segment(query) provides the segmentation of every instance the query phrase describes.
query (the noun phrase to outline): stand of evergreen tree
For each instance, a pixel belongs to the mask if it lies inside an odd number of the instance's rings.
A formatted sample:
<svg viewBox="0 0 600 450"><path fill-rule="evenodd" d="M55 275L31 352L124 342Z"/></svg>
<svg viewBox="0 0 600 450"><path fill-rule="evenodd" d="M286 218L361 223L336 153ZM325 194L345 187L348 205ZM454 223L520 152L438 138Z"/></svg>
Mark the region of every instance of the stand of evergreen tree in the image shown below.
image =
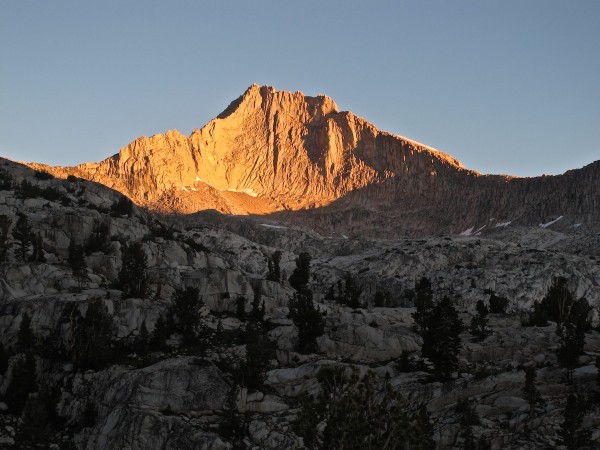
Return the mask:
<svg viewBox="0 0 600 450"><path fill-rule="evenodd" d="M424 323L425 330L422 334L423 339L422 354L432 362L434 366L434 378L440 380L446 380L450 379L452 373L456 371L458 367L458 356L461 346L461 341L460 334L463 329L463 324L458 315L458 313L451 301L448 297L444 297L431 311Z"/></svg>
<svg viewBox="0 0 600 450"><path fill-rule="evenodd" d="M244 358L240 364L240 384L247 387L251 391L259 390L263 388L269 366L271 361L274 356L274 347L269 339L265 329L260 322L250 321L246 326L243 337L246 348L246 353Z"/></svg>
<svg viewBox="0 0 600 450"><path fill-rule="evenodd" d="M337 302L347 306L355 309L361 306L359 299L362 292L362 287L358 285L355 279L350 272L346 272L344 278L343 286L340 282L339 292L336 300Z"/></svg>
<svg viewBox="0 0 600 450"><path fill-rule="evenodd" d="M6 262L8 254L9 246L8 238L9 234L10 227L12 222L8 216L4 215L0 215L0 263Z"/></svg>
<svg viewBox="0 0 600 450"><path fill-rule="evenodd" d="M18 218L12 233L17 246L15 250L15 256L16 260L22 263L27 262L29 258L29 252L32 240L32 228L26 215L22 213L18 213Z"/></svg>
<svg viewBox="0 0 600 450"><path fill-rule="evenodd" d="M293 298L290 302L288 318L292 319L298 330L298 338L297 349L300 353L305 354L315 353L317 349L316 339L324 333L325 322L324 318L325 314L320 312L314 305L312 298L312 293L309 289L304 291L295 293Z"/></svg>
<svg viewBox="0 0 600 450"><path fill-rule="evenodd" d="M415 284L415 289L414 306L416 307L416 311L412 315L418 333L422 335L426 332L428 322L434 308L433 295L431 284L428 278L424 277Z"/></svg>
<svg viewBox="0 0 600 450"><path fill-rule="evenodd" d="M122 257L122 268L119 274L118 283L119 288L123 290L123 294L124 298L136 297L137 298L145 298L148 287L147 273L148 265L147 257L140 242L135 242L126 248Z"/></svg>
<svg viewBox="0 0 600 450"><path fill-rule="evenodd" d="M170 312L175 330L181 334L188 345L198 344L201 332L200 328L201 324L200 309L205 305L199 294L199 289L192 287L188 287L184 290L178 290L174 293L172 306Z"/></svg>
<svg viewBox="0 0 600 450"><path fill-rule="evenodd" d="M578 367L579 361L579 356L583 354L585 342L585 333L591 329L591 325L589 317L592 308L585 299L579 299L573 303L565 319L561 322L557 323L556 333L559 338L560 345L557 351L558 361L567 371L567 383L572 385L573 379L573 370Z"/></svg>
<svg viewBox="0 0 600 450"><path fill-rule="evenodd" d="M563 322L568 318L570 310L576 299L574 294L568 287L567 279L563 277L555 277L553 280L551 285L541 303L547 313L549 320L559 323Z"/></svg>
<svg viewBox="0 0 600 450"><path fill-rule="evenodd" d="M101 299L96 298L89 303L85 315L81 315L76 305L66 308L63 314L64 320L70 324L71 334L66 350L76 368L85 369L99 370L105 367L114 358L114 350L112 346L113 320L104 303Z"/></svg>
<svg viewBox="0 0 600 450"><path fill-rule="evenodd" d="M310 268L311 258L310 254L306 252L301 252L295 262L296 266L289 279L291 286L298 291L305 290L310 278Z"/></svg>
<svg viewBox="0 0 600 450"><path fill-rule="evenodd" d="M104 253L108 253L110 246L110 222L102 221L98 221L94 223L94 227L85 247L85 253L88 255L92 254L96 252Z"/></svg>

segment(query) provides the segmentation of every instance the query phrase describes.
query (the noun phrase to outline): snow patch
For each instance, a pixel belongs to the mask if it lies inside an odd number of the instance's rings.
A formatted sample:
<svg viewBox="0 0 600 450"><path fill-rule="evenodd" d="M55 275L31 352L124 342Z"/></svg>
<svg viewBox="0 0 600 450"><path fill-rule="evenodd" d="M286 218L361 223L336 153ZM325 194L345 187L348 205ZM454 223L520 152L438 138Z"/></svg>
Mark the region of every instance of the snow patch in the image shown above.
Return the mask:
<svg viewBox="0 0 600 450"><path fill-rule="evenodd" d="M495 227L497 228L501 227L505 227L509 226L512 222L513 221L508 221L504 222L501 222L496 224Z"/></svg>
<svg viewBox="0 0 600 450"><path fill-rule="evenodd" d="M239 190L229 188L231 189L227 189L227 191L232 192L236 192L243 193L245 194L253 197L257 197L259 195L252 190L254 189L248 188L241 189Z"/></svg>
<svg viewBox="0 0 600 450"><path fill-rule="evenodd" d="M474 227L471 227L467 229L460 233L461 236L469 236L473 234L473 231Z"/></svg>
<svg viewBox="0 0 600 450"><path fill-rule="evenodd" d="M458 235L465 236L474 236L481 235L481 231L487 226L485 225L484 225L476 230L474 230L474 227L471 227L465 230Z"/></svg>
<svg viewBox="0 0 600 450"><path fill-rule="evenodd" d="M557 222L563 218L562 214L561 216L560 216L556 219L547 223L543 224L540 224L539 227L544 228L546 228L552 225Z"/></svg>
<svg viewBox="0 0 600 450"><path fill-rule="evenodd" d="M577 229L578 228L582 225L582 223L576 223L578 224L574 224L573 227L573 228Z"/></svg>
<svg viewBox="0 0 600 450"><path fill-rule="evenodd" d="M269 228L280 229L285 229L289 228L285 226L275 225L263 223L264 224L260 224L261 226Z"/></svg>

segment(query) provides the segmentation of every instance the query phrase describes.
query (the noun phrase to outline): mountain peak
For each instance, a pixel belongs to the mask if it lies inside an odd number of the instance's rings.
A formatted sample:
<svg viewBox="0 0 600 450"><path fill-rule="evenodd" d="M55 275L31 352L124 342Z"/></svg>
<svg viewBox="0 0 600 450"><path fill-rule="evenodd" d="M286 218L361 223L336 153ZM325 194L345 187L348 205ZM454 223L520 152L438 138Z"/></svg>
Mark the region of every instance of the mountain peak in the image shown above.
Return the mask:
<svg viewBox="0 0 600 450"><path fill-rule="evenodd" d="M406 139L380 131L370 123L348 112L340 112L335 102L326 95L308 96L300 92L277 91L274 87L253 84L217 117L187 137L174 130L152 136L136 139L117 154L99 163L83 164L73 168L57 168L54 173L65 176L71 174L99 182L120 191L139 204L155 209L188 213L213 208L223 212L247 213L305 209L327 205L354 191L395 178L419 173L436 174L446 171L463 170L457 160Z"/></svg>
<svg viewBox="0 0 600 450"><path fill-rule="evenodd" d="M484 176L466 169L455 158L408 139L379 130L367 121L348 112L340 111L332 99L323 95L307 96L300 92L293 93L253 84L217 117L187 137L174 130L148 137L141 137L100 163L83 164L76 167L46 169L58 176L74 175L104 184L125 194L139 205L165 212L191 213L208 209L230 214L279 213L287 217L294 211L306 210L293 216L320 229L335 230L348 234L376 231L377 235L395 230L408 234L419 232L455 232L468 229L475 224L488 225L490 218L504 218L509 222L516 217L547 223L546 217L565 216L579 217L583 205L593 204L597 196L594 191L600 172L586 170L585 186L573 176L520 180L497 176ZM578 202L548 199L551 186L567 186L567 192L580 192Z"/></svg>
<svg viewBox="0 0 600 450"><path fill-rule="evenodd" d="M310 114L321 116L340 111L335 102L328 96L319 94L315 97L307 96L300 91L293 93L286 91L277 91L274 87L266 85L260 86L257 84L252 84L242 95L230 103L228 107L216 118L220 119L224 119L236 113L245 114L250 110L254 110L260 108L264 110L272 108L279 109L284 109L292 112L297 111L305 111Z"/></svg>

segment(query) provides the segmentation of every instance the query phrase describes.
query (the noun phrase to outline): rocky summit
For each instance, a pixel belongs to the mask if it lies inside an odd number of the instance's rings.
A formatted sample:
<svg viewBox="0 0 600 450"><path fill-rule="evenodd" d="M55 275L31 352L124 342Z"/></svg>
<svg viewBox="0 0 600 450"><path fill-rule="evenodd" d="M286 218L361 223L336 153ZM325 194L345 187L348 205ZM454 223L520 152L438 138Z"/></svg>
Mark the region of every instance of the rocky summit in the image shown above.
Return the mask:
<svg viewBox="0 0 600 450"><path fill-rule="evenodd" d="M465 169L454 158L412 141L383 132L349 112L340 112L331 98L303 96L254 85L216 118L187 138L175 131L135 141L107 160L68 168L0 161L0 448L107 449L489 449L600 448L600 248L597 162L559 176L531 178L484 175Z"/></svg>
<svg viewBox="0 0 600 450"><path fill-rule="evenodd" d="M339 111L334 101L326 96L309 97L300 93L278 92L272 87L253 85L216 118L187 137L175 131L137 139L115 155L99 163L87 163L72 167L45 167L35 163L30 166L64 178L71 175L98 182L121 192L139 205L155 211L185 213L212 210L227 214L273 214L274 219L309 225L320 233L353 236L415 237L434 234L457 233L507 222L529 225L549 222L561 216L562 223L592 225L599 221L600 164L596 163L561 175L526 178L481 174L464 168L455 158L408 139L381 131L365 120L347 112Z"/></svg>

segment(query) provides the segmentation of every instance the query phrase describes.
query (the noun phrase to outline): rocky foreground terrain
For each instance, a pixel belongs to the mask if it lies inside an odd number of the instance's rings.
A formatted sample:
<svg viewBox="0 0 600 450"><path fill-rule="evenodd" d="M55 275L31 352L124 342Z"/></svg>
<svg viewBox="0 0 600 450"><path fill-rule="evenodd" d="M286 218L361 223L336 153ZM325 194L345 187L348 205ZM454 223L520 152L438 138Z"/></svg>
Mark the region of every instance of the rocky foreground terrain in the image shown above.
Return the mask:
<svg viewBox="0 0 600 450"><path fill-rule="evenodd" d="M1 159L0 172L0 390L0 448L178 449L408 448L483 449L599 448L600 441L597 358L600 354L597 310L600 297L600 238L589 226L550 220L533 227L496 221L458 234L391 240L323 235L309 229L259 217L230 217L212 213L184 216L155 214L134 205L114 190L73 176L62 179ZM423 294L423 276L429 280L434 303L449 297L465 327L460 330L455 364L445 376L436 377L436 363L423 355L424 336L414 318L416 300ZM574 299L586 298L590 305L583 347L568 371L560 350L564 343L553 320L533 326L534 310L549 294L554 278L563 276ZM489 313L483 335L472 334L469 326L481 300L488 310L494 299L507 299L500 312ZM307 316L296 306L311 293L316 315L306 306ZM310 256L308 279L302 280L297 267ZM377 429L380 435L356 445L355 437L367 435ZM526 372L536 377L527 385Z"/></svg>

